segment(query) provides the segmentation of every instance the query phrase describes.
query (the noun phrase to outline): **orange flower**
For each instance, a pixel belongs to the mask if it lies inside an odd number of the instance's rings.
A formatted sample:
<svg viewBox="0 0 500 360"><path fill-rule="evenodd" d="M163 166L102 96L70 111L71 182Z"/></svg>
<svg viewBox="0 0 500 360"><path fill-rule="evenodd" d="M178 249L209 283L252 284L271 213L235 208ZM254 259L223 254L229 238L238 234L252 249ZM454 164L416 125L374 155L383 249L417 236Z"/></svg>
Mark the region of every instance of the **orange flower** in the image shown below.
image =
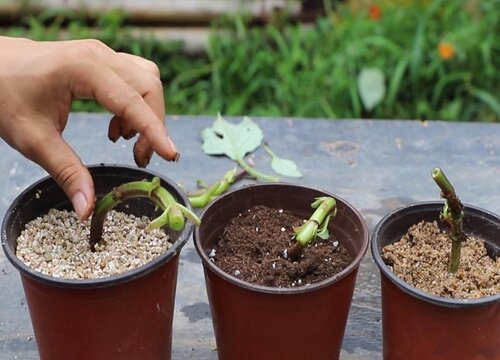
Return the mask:
<svg viewBox="0 0 500 360"><path fill-rule="evenodd" d="M438 50L440 58L444 60L448 60L454 57L455 55L455 49L451 43L445 42L440 42L438 46Z"/></svg>
<svg viewBox="0 0 500 360"><path fill-rule="evenodd" d="M370 6L369 11L369 16L372 20L376 21L380 19L381 18L381 14L382 12L379 6L375 4L374 4Z"/></svg>

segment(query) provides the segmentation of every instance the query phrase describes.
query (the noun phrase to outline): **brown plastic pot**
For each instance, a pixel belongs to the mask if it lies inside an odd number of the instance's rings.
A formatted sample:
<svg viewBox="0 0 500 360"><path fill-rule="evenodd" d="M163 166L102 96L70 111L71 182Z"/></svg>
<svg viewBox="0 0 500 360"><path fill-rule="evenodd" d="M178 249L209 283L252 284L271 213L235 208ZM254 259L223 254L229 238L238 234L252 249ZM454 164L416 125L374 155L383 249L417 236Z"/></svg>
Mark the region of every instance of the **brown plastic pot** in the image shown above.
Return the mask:
<svg viewBox="0 0 500 360"><path fill-rule="evenodd" d="M384 359L403 359L407 360L436 359L500 359L500 294L484 298L471 300L444 298L424 292L406 283L395 275L384 262L380 254L383 247L399 240L410 226L421 221L438 221L443 202L426 202L411 205L397 209L384 217L377 225L372 235L371 246L372 255L381 272L382 299L383 347ZM500 217L483 209L465 205L464 231L485 240L489 255L495 257L500 256Z"/></svg>
<svg viewBox="0 0 500 360"><path fill-rule="evenodd" d="M189 222L180 233L170 233L173 245L167 252L144 266L121 274L99 279L80 280L60 279L44 275L26 266L15 256L16 240L26 223L53 208L62 209L72 209L68 199L52 179L47 177L30 186L17 197L7 211L2 226L2 242L5 253L11 262L20 272L41 360L105 360L170 359L171 354L173 309L177 278L178 254L192 232L192 226ZM187 198L174 182L157 174L140 169L123 166L101 166L88 167L94 180L97 196L102 196L116 186L126 182L160 177L162 185L182 204L189 206ZM148 199L132 199L116 209L138 215L154 216L154 206Z"/></svg>
<svg viewBox="0 0 500 360"><path fill-rule="evenodd" d="M287 184L257 184L238 189L218 198L203 211L201 226L195 230L194 237L195 245L203 264L219 359L224 360L265 359L300 359L331 360L339 357L347 318L352 298L358 268L368 246L368 233L366 224L360 213L344 200L332 194L303 186ZM262 205L289 210L294 214L304 218L309 217L311 211L310 204L318 196L334 196L337 201L338 212L328 229L346 248L354 260L347 268L333 277L306 287L292 288L276 288L255 285L241 280L223 271L210 261L208 255L228 222L242 212L256 205Z"/></svg>

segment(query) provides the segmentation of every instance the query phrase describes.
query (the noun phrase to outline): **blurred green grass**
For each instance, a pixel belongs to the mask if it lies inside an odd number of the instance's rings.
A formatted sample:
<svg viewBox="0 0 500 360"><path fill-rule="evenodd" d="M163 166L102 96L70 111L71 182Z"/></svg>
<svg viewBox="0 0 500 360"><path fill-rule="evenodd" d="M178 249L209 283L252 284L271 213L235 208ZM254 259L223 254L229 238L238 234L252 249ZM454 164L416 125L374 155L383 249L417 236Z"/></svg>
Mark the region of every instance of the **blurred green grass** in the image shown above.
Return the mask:
<svg viewBox="0 0 500 360"><path fill-rule="evenodd" d="M385 2L379 7L349 7L337 4L310 26L281 19L261 26L251 26L244 15L214 22L207 52L195 56L184 53L180 43L162 41L151 36L136 36L125 22L126 16L119 12L105 13L90 26L87 20L72 12L49 10L35 17L29 15L17 26L2 30L2 35L23 36L38 40L59 40L63 27L67 38L98 38L114 49L144 56L158 64L164 85L167 112L171 114L214 114L218 112L229 115L348 118L417 119L500 122L500 16L498 0L482 0L471 9L466 0L446 1L427 1ZM97 103L79 100L74 103L73 111L103 111ZM367 69L377 74L376 81L367 80L359 75ZM440 52L440 44L448 48L448 53ZM372 106L368 106L366 97L371 98Z"/></svg>

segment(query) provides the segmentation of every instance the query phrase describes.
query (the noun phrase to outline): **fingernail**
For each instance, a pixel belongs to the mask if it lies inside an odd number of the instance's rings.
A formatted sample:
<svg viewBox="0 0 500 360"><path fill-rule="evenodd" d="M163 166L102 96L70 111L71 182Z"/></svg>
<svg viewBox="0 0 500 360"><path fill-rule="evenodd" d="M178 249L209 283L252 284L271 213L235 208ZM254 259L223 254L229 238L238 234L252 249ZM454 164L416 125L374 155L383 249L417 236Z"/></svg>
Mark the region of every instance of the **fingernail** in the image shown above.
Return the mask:
<svg viewBox="0 0 500 360"><path fill-rule="evenodd" d="M145 154L144 157L144 163L146 167L149 163L153 154L153 150L151 150L151 151Z"/></svg>
<svg viewBox="0 0 500 360"><path fill-rule="evenodd" d="M114 143L118 142L116 141L121 137L119 136L121 135L117 134L108 133L108 139Z"/></svg>
<svg viewBox="0 0 500 360"><path fill-rule="evenodd" d="M168 137L167 140L169 144L169 145L175 153L177 153L177 149L175 145L171 139L172 138Z"/></svg>
<svg viewBox="0 0 500 360"><path fill-rule="evenodd" d="M78 191L72 198L72 203L76 213L77 213L78 217L83 220L85 218L87 211L88 204L86 199L84 195L81 191Z"/></svg>

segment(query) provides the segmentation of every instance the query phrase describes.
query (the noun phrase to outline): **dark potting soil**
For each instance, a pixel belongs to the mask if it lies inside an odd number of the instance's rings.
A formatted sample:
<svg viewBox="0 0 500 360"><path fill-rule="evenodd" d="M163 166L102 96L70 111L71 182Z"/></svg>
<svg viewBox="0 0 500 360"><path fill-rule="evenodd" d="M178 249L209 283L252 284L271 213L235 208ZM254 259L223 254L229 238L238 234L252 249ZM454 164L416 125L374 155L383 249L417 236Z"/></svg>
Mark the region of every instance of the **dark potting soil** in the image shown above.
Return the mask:
<svg viewBox="0 0 500 360"><path fill-rule="evenodd" d="M421 222L410 227L409 231L398 241L382 248L382 258L397 276L409 284L429 293L444 297L470 299L486 297L500 293L500 257L495 260L488 255L483 241L474 237L468 237L462 244L460 263L457 272L451 274L448 270L451 247L451 242L446 232L440 230L436 222Z"/></svg>
<svg viewBox="0 0 500 360"><path fill-rule="evenodd" d="M292 238L294 234L293 227L299 226L303 223L302 219L283 209L274 209L263 206L257 206L250 209L231 220L224 230L218 243L209 256L216 265L226 272L242 280L260 285L274 287L293 287L306 286L333 276L348 266L352 260L344 246L331 235L329 239L325 240L318 238L305 248L300 259L292 262L288 256L288 249L294 242Z"/></svg>

